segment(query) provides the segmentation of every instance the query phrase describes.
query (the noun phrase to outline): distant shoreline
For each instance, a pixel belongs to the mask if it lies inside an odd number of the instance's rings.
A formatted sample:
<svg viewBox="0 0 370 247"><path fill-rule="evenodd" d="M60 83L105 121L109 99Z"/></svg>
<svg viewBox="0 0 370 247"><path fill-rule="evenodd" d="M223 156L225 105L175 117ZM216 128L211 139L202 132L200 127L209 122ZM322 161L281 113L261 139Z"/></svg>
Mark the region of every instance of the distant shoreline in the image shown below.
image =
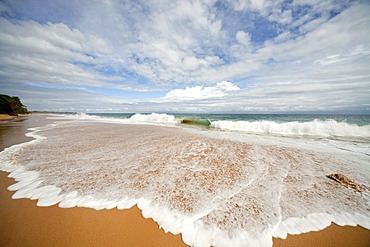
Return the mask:
<svg viewBox="0 0 370 247"><path fill-rule="evenodd" d="M14 115L4 114L0 114L0 121L12 121L18 119L16 118L27 116L31 114L32 113L27 113L29 114L22 114Z"/></svg>
<svg viewBox="0 0 370 247"><path fill-rule="evenodd" d="M18 116L12 116L8 114L0 114L0 121L11 120L17 117Z"/></svg>

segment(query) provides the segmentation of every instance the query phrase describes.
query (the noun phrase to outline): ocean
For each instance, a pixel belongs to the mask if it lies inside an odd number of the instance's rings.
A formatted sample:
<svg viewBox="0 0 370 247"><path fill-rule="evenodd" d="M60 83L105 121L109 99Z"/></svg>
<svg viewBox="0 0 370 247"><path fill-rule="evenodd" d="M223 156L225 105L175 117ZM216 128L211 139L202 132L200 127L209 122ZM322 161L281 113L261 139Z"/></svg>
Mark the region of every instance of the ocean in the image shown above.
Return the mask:
<svg viewBox="0 0 370 247"><path fill-rule="evenodd" d="M85 114L85 116L122 119L128 119L132 117L142 117L141 121L146 122L176 122L180 123L184 119L206 119L213 123L211 127L218 129L233 130L237 130L249 133L264 134L272 134L296 136L309 136L354 137L352 136L369 138L370 115L331 115L309 114L155 114L148 114L95 113L91 114ZM172 119L165 119L169 117Z"/></svg>
<svg viewBox="0 0 370 247"><path fill-rule="evenodd" d="M187 245L198 246L272 246L272 237L284 238L289 234L296 234L323 229L333 222L339 225L360 225L370 230L370 115L301 115L263 114L259 115L229 114L113 114L109 113L91 114L53 114L47 117L55 123L32 129L27 135L33 137L33 141L10 147L0 153L0 169L8 172L18 182L8 188L15 191L13 198L23 198L38 199L38 206L58 205L63 208L79 206L97 209L128 208L136 204L144 216L153 219L166 231L181 235Z"/></svg>

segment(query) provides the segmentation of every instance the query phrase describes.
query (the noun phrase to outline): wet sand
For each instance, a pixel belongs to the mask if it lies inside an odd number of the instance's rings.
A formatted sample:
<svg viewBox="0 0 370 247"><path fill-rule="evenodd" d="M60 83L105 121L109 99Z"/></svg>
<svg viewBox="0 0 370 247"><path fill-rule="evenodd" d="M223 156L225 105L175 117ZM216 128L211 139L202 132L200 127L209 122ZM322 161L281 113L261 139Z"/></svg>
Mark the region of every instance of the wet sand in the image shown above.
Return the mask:
<svg viewBox="0 0 370 247"><path fill-rule="evenodd" d="M15 200L11 199L12 192L5 189L15 181L6 177L6 172L0 172L0 246L185 246L182 241L180 235L165 234L152 219L143 219L140 211L136 206L128 210L119 210L115 209L107 210L97 210L86 208L76 208L62 209L55 205L50 207L37 207L36 202L28 199L19 199Z"/></svg>
<svg viewBox="0 0 370 247"><path fill-rule="evenodd" d="M62 209L55 205L50 207L37 207L36 202L28 199L11 199L12 192L8 191L7 187L14 183L13 179L7 178L7 173L0 171L0 246L184 246L180 235L175 236L169 233L164 233L153 220L143 218L139 210L136 206L128 210L119 210L115 209L99 211L87 208L76 208ZM370 240L370 231L360 227L341 227L333 225L321 231L297 235L289 235L286 240L274 239L274 246L369 246ZM0 150L6 147L29 140L24 134L28 128L43 125L46 121L44 115L25 117L15 122L0 125Z"/></svg>

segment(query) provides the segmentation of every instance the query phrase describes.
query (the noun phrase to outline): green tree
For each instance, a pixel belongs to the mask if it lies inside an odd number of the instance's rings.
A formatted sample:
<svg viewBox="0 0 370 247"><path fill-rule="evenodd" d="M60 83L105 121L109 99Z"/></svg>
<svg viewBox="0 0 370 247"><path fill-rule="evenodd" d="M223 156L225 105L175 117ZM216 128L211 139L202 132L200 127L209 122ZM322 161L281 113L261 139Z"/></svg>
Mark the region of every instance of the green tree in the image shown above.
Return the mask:
<svg viewBox="0 0 370 247"><path fill-rule="evenodd" d="M13 97L6 95L0 95L0 114L6 114L13 115L24 114L28 113L27 109L21 102L19 98L20 97Z"/></svg>

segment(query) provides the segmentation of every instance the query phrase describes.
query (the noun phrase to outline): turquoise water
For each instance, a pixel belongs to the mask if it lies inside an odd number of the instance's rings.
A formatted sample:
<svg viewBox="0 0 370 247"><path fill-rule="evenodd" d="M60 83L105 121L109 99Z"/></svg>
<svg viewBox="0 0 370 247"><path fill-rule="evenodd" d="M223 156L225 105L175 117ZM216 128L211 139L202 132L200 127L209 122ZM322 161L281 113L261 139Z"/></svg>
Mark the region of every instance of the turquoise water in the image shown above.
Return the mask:
<svg viewBox="0 0 370 247"><path fill-rule="evenodd" d="M253 134L269 136L293 137L326 138L340 140L352 141L370 142L370 115L340 115L296 114L174 114L166 113L136 114L101 113L97 114L79 114L77 118L98 119L102 120L119 121L129 123L142 123L183 126L188 125L194 125L216 131L220 130L234 133L235 134L242 132L248 134Z"/></svg>

